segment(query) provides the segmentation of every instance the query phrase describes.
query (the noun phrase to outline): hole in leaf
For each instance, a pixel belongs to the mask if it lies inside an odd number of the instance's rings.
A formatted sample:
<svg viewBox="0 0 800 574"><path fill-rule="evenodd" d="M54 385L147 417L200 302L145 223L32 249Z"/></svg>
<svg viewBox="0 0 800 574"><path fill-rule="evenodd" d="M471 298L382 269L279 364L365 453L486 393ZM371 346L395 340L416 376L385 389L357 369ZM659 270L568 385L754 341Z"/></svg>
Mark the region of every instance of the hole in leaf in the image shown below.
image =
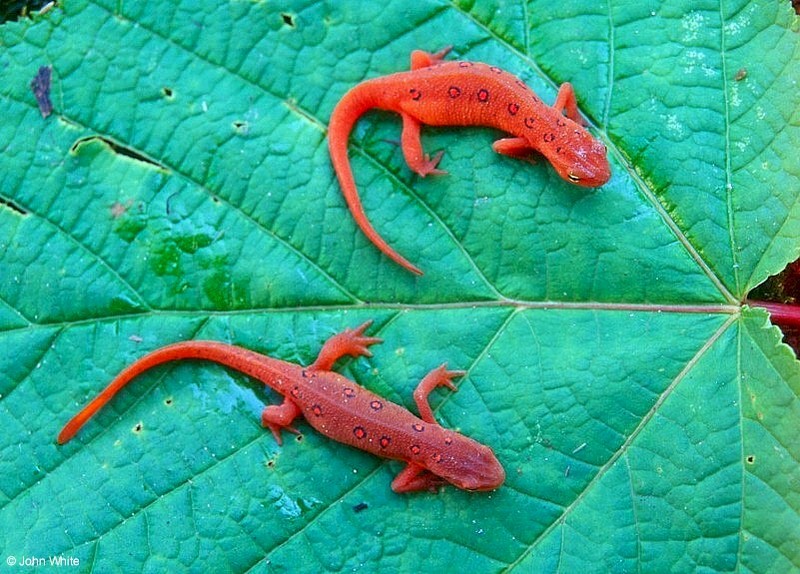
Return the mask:
<svg viewBox="0 0 800 574"><path fill-rule="evenodd" d="M273 460L269 460L268 462L267 460L267 465L269 468L273 468L275 465L275 461Z"/></svg>
<svg viewBox="0 0 800 574"><path fill-rule="evenodd" d="M370 506L365 502L361 502L353 506L353 510L356 514L365 510Z"/></svg>
<svg viewBox="0 0 800 574"><path fill-rule="evenodd" d="M170 406L173 404L173 400L172 398L168 398L164 401L165 405Z"/></svg>
<svg viewBox="0 0 800 574"><path fill-rule="evenodd" d="M755 456L753 455L748 455L745 460L749 464L754 464L755 460Z"/></svg>
<svg viewBox="0 0 800 574"><path fill-rule="evenodd" d="M295 440L298 442L302 442L303 440L303 435L299 434L297 436L296 434Z"/></svg>
<svg viewBox="0 0 800 574"><path fill-rule="evenodd" d="M734 77L735 81L740 81L744 80L747 76L747 69L743 67L738 70Z"/></svg>
<svg viewBox="0 0 800 574"><path fill-rule="evenodd" d="M12 211L24 216L28 214L24 209L12 201L4 198L0 197L0 206L4 206Z"/></svg>
<svg viewBox="0 0 800 574"><path fill-rule="evenodd" d="M249 124L245 121L237 120L232 123L234 130L240 133L246 134L249 129Z"/></svg>
<svg viewBox="0 0 800 574"><path fill-rule="evenodd" d="M162 92L164 96L171 99L173 97L174 93L172 89L166 86L162 88Z"/></svg>
<svg viewBox="0 0 800 574"><path fill-rule="evenodd" d="M143 424L140 422L135 425L133 430L135 433L139 433L141 432L143 428Z"/></svg>
<svg viewBox="0 0 800 574"><path fill-rule="evenodd" d="M70 149L71 153L78 154L83 146L92 144L98 142L110 149L113 153L127 157L162 169L166 169L161 164L130 148L116 142L110 138L99 135L94 135L81 138L74 143Z"/></svg>
<svg viewBox="0 0 800 574"><path fill-rule="evenodd" d="M294 15L287 13L282 13L281 16L282 19L284 24L289 27L294 28L296 28Z"/></svg>

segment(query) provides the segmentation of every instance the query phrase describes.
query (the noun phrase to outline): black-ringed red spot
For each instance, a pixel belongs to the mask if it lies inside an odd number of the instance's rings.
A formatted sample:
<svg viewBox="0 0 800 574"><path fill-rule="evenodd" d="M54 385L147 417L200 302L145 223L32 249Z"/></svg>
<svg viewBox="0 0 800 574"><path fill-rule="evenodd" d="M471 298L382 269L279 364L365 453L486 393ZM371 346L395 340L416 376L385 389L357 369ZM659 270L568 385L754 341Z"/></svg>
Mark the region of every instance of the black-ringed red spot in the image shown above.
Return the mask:
<svg viewBox="0 0 800 574"><path fill-rule="evenodd" d="M503 70L496 66L491 66L490 65L489 70L495 73L503 73Z"/></svg>
<svg viewBox="0 0 800 574"><path fill-rule="evenodd" d="M436 452L431 458L434 462L439 463L441 462L443 458L441 454L441 453Z"/></svg>
<svg viewBox="0 0 800 574"><path fill-rule="evenodd" d="M419 423L414 423L411 425L413 430L417 432L423 432L425 429L424 425L423 425Z"/></svg>
<svg viewBox="0 0 800 574"><path fill-rule="evenodd" d="M449 437L446 437L444 441L446 445L451 445L453 441L452 442L452 437L448 436Z"/></svg>
<svg viewBox="0 0 800 574"><path fill-rule="evenodd" d="M323 411L321 405L317 404L313 404L311 409L313 414L318 417L323 415Z"/></svg>
<svg viewBox="0 0 800 574"><path fill-rule="evenodd" d="M380 437L379 443L380 447L384 449L388 447L391 443L391 438L388 436L384 435Z"/></svg>
<svg viewBox="0 0 800 574"><path fill-rule="evenodd" d="M526 128L531 129L534 127L535 122L535 118L531 117L526 117L524 120L524 124Z"/></svg>
<svg viewBox="0 0 800 574"><path fill-rule="evenodd" d="M355 396L356 394L355 390L353 388L349 387L345 387L343 390L343 395L344 393L345 397L351 398Z"/></svg>
<svg viewBox="0 0 800 574"><path fill-rule="evenodd" d="M383 407L383 403L378 400L374 400L370 402L370 406L374 411L381 410Z"/></svg>
<svg viewBox="0 0 800 574"><path fill-rule="evenodd" d="M456 86L450 86L448 90L448 94L450 98L456 98L460 96L462 92L460 88Z"/></svg>
<svg viewBox="0 0 800 574"><path fill-rule="evenodd" d="M463 68L472 67L473 65L473 63L472 62L460 61L462 62L458 62L459 67Z"/></svg>
<svg viewBox="0 0 800 574"><path fill-rule="evenodd" d="M560 154L564 151L563 150L562 146L558 146L556 149L556 153Z"/></svg>
<svg viewBox="0 0 800 574"><path fill-rule="evenodd" d="M362 439L366 438L367 434L367 431L361 426L357 426L353 428L353 432L354 436L358 439Z"/></svg>
<svg viewBox="0 0 800 574"><path fill-rule="evenodd" d="M563 118L559 118L556 122L559 127L563 127L566 126L566 123Z"/></svg>
<svg viewBox="0 0 800 574"><path fill-rule="evenodd" d="M307 378L307 372L304 368L302 371L301 369L301 374L302 378Z"/></svg>
<svg viewBox="0 0 800 574"><path fill-rule="evenodd" d="M297 398L300 396L300 391L299 387L295 386L291 389L290 393L292 397Z"/></svg>
<svg viewBox="0 0 800 574"><path fill-rule="evenodd" d="M412 100L417 101L422 97L422 95L421 91L416 88L410 88L409 92L411 96Z"/></svg>
<svg viewBox="0 0 800 574"><path fill-rule="evenodd" d="M555 134L551 133L553 132L548 132L543 135L543 140L548 143L552 142L556 139Z"/></svg>
<svg viewBox="0 0 800 574"><path fill-rule="evenodd" d="M509 103L507 109L510 115L516 115L521 107L518 104L514 103Z"/></svg>
<svg viewBox="0 0 800 574"><path fill-rule="evenodd" d="M483 88L477 91L477 98L479 102L484 103L488 102L489 101L489 97L490 95L488 90Z"/></svg>
<svg viewBox="0 0 800 574"><path fill-rule="evenodd" d="M421 452L421 449L419 445L413 444L410 446L410 450L412 454L417 455Z"/></svg>

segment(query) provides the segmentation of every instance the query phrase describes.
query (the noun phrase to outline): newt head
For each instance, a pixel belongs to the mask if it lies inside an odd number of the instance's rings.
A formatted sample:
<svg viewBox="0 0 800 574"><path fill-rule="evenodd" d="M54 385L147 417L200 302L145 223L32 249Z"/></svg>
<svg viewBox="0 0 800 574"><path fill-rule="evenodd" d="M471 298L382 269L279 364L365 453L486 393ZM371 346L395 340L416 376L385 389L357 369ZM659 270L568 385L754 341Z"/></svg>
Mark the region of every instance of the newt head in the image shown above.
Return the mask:
<svg viewBox="0 0 800 574"><path fill-rule="evenodd" d="M562 119L561 123L569 124L562 131L545 146L540 147L541 153L549 160L559 175L568 182L584 187L600 187L610 179L610 168L607 156L607 149L605 145L595 138L586 130L574 122L567 119Z"/></svg>
<svg viewBox="0 0 800 574"><path fill-rule="evenodd" d="M452 447L448 455L440 457L436 460L428 460L425 466L431 472L459 488L470 491L487 491L496 489L503 484L506 475L502 466L490 448L460 434L451 433Z"/></svg>

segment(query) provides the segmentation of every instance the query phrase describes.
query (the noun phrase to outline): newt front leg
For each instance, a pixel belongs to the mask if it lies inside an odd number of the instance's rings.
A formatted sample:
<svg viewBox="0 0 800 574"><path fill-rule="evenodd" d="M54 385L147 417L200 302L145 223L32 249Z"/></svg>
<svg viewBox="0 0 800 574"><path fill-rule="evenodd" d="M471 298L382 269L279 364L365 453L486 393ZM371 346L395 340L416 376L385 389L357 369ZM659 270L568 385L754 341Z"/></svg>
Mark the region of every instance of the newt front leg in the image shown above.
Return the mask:
<svg viewBox="0 0 800 574"><path fill-rule="evenodd" d="M423 421L438 425L428 401L429 393L438 386L445 386L456 392L457 388L452 382L453 378L463 376L466 371L448 371L445 363L428 373L420 382L413 394L414 400ZM427 490L434 490L446 482L439 476L431 472L423 466L409 462L407 466L396 476L391 485L392 489L396 492L407 492Z"/></svg>

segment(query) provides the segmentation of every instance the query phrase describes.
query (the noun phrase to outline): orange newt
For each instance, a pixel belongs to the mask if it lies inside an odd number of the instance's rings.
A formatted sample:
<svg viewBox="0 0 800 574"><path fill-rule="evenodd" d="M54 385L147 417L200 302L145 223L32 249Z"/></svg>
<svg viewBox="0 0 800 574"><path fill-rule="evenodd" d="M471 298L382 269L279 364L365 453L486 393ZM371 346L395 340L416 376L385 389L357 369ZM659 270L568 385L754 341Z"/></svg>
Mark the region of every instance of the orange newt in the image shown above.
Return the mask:
<svg viewBox="0 0 800 574"><path fill-rule="evenodd" d="M597 187L608 181L610 174L606 147L584 130L572 85L567 83L562 84L553 107L546 105L518 78L494 66L466 61L441 61L452 48L448 47L434 54L418 51L411 53L411 70L365 81L348 91L336 106L331 116L328 142L332 163L348 206L357 224L370 241L392 260L411 272L421 275L421 271L388 245L372 226L363 210L348 159L348 138L356 122L368 110L375 108L398 112L402 119L401 147L408 167L421 176L447 173L437 168L443 152L430 156L423 151L420 139L421 125L446 126L485 126L497 128L513 136L497 140L492 146L497 153L519 158L537 152L545 157L563 179L580 186Z"/></svg>
<svg viewBox="0 0 800 574"><path fill-rule="evenodd" d="M497 489L504 481L506 473L490 448L457 432L445 429L437 423L428 402L428 394L439 385L456 390L451 379L463 375L463 371L448 371L444 364L427 374L413 394L421 419L401 406L384 399L330 369L343 356L372 356L367 347L382 340L362 335L373 321L368 321L355 329L348 329L328 339L312 364L305 367L273 358L239 347L212 341L187 341L165 346L146 355L124 369L106 388L63 427L57 438L59 445L68 442L89 419L123 387L140 374L160 364L183 359L198 359L216 362L256 378L284 396L283 404L266 406L261 417L263 425L271 430L278 444L282 444L281 429L299 433L291 424L301 414L312 427L330 438L382 457L405 461L407 466L394 478L391 486L396 493L432 489L447 482L470 491Z"/></svg>

